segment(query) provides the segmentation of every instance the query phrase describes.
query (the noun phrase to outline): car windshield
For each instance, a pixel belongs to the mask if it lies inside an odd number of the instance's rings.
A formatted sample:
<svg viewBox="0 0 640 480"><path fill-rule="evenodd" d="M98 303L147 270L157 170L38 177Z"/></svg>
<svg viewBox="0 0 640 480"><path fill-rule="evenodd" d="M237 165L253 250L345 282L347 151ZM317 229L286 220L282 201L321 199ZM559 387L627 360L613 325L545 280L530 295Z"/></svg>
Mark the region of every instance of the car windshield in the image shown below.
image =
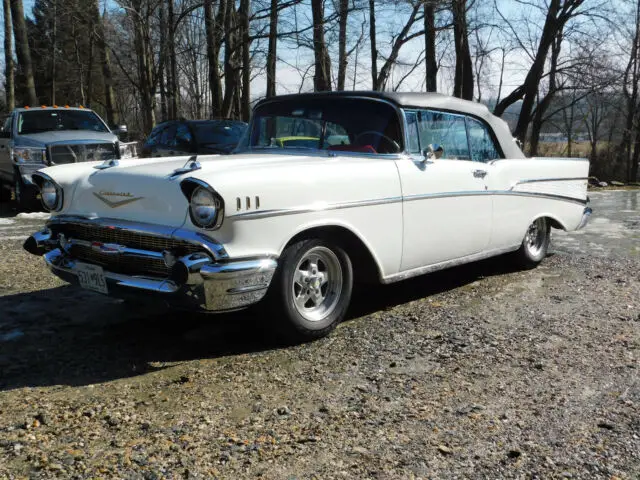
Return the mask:
<svg viewBox="0 0 640 480"><path fill-rule="evenodd" d="M385 154L402 152L403 143L399 116L395 108L388 103L372 99L327 96L318 98L275 100L256 108L253 116L250 135L244 137L237 150L268 149L298 149L333 150Z"/></svg>
<svg viewBox="0 0 640 480"><path fill-rule="evenodd" d="M87 130L108 133L109 129L106 126L94 112L78 110L57 110L46 110L21 112L18 119L18 133L22 135L52 131L71 130Z"/></svg>
<svg viewBox="0 0 640 480"><path fill-rule="evenodd" d="M246 129L246 124L238 122L193 122L197 144L204 146L227 145L236 145L239 141Z"/></svg>

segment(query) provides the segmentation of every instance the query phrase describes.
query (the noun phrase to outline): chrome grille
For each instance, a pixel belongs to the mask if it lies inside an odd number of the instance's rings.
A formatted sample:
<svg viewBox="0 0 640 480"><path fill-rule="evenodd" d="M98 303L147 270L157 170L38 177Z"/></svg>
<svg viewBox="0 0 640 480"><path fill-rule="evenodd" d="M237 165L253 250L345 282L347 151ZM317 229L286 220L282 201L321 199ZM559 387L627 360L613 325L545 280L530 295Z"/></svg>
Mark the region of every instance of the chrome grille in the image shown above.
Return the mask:
<svg viewBox="0 0 640 480"><path fill-rule="evenodd" d="M94 250L90 247L82 245L73 245L70 252L74 258L89 263L101 265L109 271L116 273L129 274L145 274L165 277L170 274L170 269L167 267L162 259L142 258L135 257L105 254Z"/></svg>
<svg viewBox="0 0 640 480"><path fill-rule="evenodd" d="M77 224L64 224L50 227L55 235L63 233L67 240L71 239L120 245L135 249L159 252L170 250L176 257L203 250L200 246L183 241L165 237L151 235L113 227ZM104 253L95 250L88 246L76 244L72 246L71 254L79 260L101 265L108 270L118 273L156 275L166 276L171 272L162 259L135 257Z"/></svg>
<svg viewBox="0 0 640 480"><path fill-rule="evenodd" d="M117 158L114 144L110 143L96 143L94 144L80 144L58 145L51 146L49 150L50 158L52 164L64 164L91 161L100 161Z"/></svg>

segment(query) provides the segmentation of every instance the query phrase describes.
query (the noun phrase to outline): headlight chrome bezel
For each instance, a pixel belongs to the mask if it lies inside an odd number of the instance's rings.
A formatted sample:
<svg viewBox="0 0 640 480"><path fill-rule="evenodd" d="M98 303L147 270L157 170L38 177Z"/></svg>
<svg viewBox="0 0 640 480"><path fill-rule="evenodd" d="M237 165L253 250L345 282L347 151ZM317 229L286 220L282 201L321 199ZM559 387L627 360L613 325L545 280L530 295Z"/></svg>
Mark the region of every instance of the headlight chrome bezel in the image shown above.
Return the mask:
<svg viewBox="0 0 640 480"><path fill-rule="evenodd" d="M64 192L61 186L50 177L42 172L37 172L32 175L33 182L37 185L39 190L43 207L48 211L53 212L58 212L62 210L64 203ZM55 200L52 204L52 206L45 201L45 196L44 189L48 186L53 187L55 192Z"/></svg>
<svg viewBox="0 0 640 480"><path fill-rule="evenodd" d="M209 230L216 230L220 228L224 219L224 201L220 195L208 184L201 180L193 178L187 178L180 183L181 189L186 198L189 203L189 213L191 221L198 228ZM206 205L193 203L195 195L209 195L213 205L209 205L215 209L211 219L205 223L201 219L196 213L196 209Z"/></svg>

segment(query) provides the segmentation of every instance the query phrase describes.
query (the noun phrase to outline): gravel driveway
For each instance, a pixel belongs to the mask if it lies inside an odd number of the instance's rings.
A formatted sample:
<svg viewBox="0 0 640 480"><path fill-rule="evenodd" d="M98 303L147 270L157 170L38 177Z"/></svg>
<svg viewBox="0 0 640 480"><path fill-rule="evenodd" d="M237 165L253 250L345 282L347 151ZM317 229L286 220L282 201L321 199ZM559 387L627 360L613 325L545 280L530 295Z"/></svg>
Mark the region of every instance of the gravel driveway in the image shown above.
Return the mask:
<svg viewBox="0 0 640 480"><path fill-rule="evenodd" d="M513 271L502 257L359 293L348 319L327 339L288 348L277 344L268 334L269 318L257 312L212 317L137 310L101 296L68 287L45 270L41 260L21 250L22 238L43 223L41 218L16 218L9 212L0 213L0 478L124 478L128 479L217 478L314 479L531 478L639 479L640 473L640 192L590 192L595 215L586 230L570 234L554 232L553 253L534 271Z"/></svg>

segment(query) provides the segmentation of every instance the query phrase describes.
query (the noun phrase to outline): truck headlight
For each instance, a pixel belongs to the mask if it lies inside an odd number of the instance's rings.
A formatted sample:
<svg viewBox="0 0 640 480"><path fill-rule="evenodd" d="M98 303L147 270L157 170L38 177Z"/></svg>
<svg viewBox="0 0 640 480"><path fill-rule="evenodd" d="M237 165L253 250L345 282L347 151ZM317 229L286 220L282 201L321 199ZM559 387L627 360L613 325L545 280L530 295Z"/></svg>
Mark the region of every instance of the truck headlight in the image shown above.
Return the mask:
<svg viewBox="0 0 640 480"><path fill-rule="evenodd" d="M12 157L15 163L19 165L26 163L31 163L46 164L46 150L42 148L30 147L14 147L12 150Z"/></svg>
<svg viewBox="0 0 640 480"><path fill-rule="evenodd" d="M185 196L189 202L189 212L192 223L200 228L209 229L216 229L220 227L224 218L224 202L221 196L205 182L198 179L188 178L181 182L181 188Z"/></svg>

